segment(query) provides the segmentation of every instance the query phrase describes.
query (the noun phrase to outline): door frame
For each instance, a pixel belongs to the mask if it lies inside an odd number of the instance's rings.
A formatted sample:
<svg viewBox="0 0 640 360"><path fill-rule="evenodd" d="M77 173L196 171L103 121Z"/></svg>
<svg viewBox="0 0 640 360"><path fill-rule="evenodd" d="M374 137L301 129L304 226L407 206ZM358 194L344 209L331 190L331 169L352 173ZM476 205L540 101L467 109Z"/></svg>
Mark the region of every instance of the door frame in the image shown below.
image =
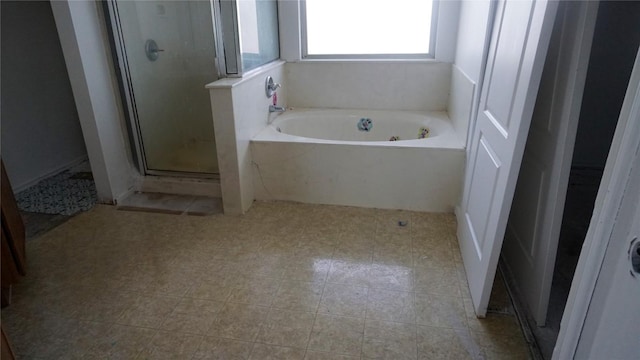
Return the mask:
<svg viewBox="0 0 640 360"><path fill-rule="evenodd" d="M597 282L605 260L605 255L612 239L612 232L617 221L618 211L622 205L629 182L636 179L631 179L631 169L632 159L640 149L640 138L636 135L640 133L640 108L640 50L636 58L614 136L597 196L591 222L582 249L561 323L560 331L553 354L553 359L565 359L574 358L577 351L579 341L584 328L592 298L595 291Z"/></svg>
<svg viewBox="0 0 640 360"><path fill-rule="evenodd" d="M127 124L127 133L130 147L132 148L132 156L138 170L143 176L147 174L147 167L144 154L142 147L142 138L139 130L140 126L136 114L135 102L132 94L131 81L128 64L126 60L126 49L121 28L117 5L114 0L102 1L103 12L105 19L108 36L108 43L114 63L113 66L117 80L120 98L123 106L123 115Z"/></svg>

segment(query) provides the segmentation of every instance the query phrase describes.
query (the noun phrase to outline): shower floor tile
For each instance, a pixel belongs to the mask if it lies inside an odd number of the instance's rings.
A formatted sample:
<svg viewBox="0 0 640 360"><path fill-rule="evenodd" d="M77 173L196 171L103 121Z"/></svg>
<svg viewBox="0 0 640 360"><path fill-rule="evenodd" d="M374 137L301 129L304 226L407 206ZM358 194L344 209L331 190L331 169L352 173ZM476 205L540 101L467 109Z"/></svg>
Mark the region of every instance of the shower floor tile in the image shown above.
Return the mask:
<svg viewBox="0 0 640 360"><path fill-rule="evenodd" d="M174 358L267 359L346 359L355 358L462 359L529 358L528 347L515 317L507 312L489 313L486 319L475 318L455 239L455 218L450 215L275 202L257 202L245 216L177 216L173 214L210 214L216 206L210 199L151 194L139 194L121 207L99 205L28 242L29 274L13 288L12 305L2 310L2 324L20 358L66 358L115 357L134 359ZM490 308L505 308L509 303L508 296L496 285L497 294ZM140 209L158 209L172 214L144 211Z"/></svg>

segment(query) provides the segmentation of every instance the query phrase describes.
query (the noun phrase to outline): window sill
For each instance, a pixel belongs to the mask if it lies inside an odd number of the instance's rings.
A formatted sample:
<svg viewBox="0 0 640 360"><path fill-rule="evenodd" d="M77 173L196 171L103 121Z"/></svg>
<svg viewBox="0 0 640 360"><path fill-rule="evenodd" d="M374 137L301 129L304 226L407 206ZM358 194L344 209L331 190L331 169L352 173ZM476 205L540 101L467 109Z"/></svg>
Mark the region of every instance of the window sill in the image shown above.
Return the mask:
<svg viewBox="0 0 640 360"><path fill-rule="evenodd" d="M395 59L377 59L373 58L369 59L355 58L303 58L303 59L291 61L286 61L293 63L337 63L335 64L346 63L352 64L355 63L365 63L369 64L386 63L406 63L429 64L443 63L443 61L438 60L431 58L415 59L417 58Z"/></svg>

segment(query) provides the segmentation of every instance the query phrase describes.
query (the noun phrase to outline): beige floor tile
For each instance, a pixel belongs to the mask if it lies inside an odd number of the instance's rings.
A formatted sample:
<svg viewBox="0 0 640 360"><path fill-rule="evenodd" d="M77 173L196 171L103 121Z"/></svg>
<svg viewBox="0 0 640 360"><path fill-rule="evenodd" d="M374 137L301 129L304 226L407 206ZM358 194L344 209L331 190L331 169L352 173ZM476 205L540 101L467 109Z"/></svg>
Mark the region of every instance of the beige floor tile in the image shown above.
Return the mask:
<svg viewBox="0 0 640 360"><path fill-rule="evenodd" d="M295 258L290 260L291 265L287 266L283 275L283 279L287 281L318 282L325 282L331 266L331 260L329 259L306 258L306 259Z"/></svg>
<svg viewBox="0 0 640 360"><path fill-rule="evenodd" d="M161 327L162 330L167 331L173 331L183 333L203 335L207 334L213 323L216 318L216 315L206 313L194 314L173 312L166 318Z"/></svg>
<svg viewBox="0 0 640 360"><path fill-rule="evenodd" d="M368 287L370 285L369 276L370 263L364 263L348 261L341 261L337 260L332 262L331 268L328 275L327 282L332 283L364 287Z"/></svg>
<svg viewBox="0 0 640 360"><path fill-rule="evenodd" d="M435 213L413 212L412 217L413 224L412 229L415 233L436 233L455 234L456 228L456 220L454 214L442 213Z"/></svg>
<svg viewBox="0 0 640 360"><path fill-rule="evenodd" d="M408 292L380 290L376 289L370 289L368 296L366 315L367 319L382 321L391 321L404 323L415 324L416 318L416 311L414 293Z"/></svg>
<svg viewBox="0 0 640 360"><path fill-rule="evenodd" d="M82 320L91 321L114 322L121 317L126 310L131 306L132 302L118 302L114 301L110 302L86 302L79 307L77 313L77 318Z"/></svg>
<svg viewBox="0 0 640 360"><path fill-rule="evenodd" d="M253 343L235 340L205 337L195 352L193 358L195 360L216 360L220 359L231 360L244 360L248 359L252 349Z"/></svg>
<svg viewBox="0 0 640 360"><path fill-rule="evenodd" d="M365 326L364 339L362 353L364 359L417 359L416 325L392 322L374 321L367 319Z"/></svg>
<svg viewBox="0 0 640 360"><path fill-rule="evenodd" d="M410 248L412 245L412 241L411 236L409 231L406 231L406 228L400 228L401 231L397 231L393 230L391 231L383 229L378 228L375 235L374 240L374 246L383 248L387 247L392 246L403 248Z"/></svg>
<svg viewBox="0 0 640 360"><path fill-rule="evenodd" d="M482 359L485 360L532 360L534 359L528 351L524 351L516 353L501 353L489 351L482 351Z"/></svg>
<svg viewBox="0 0 640 360"><path fill-rule="evenodd" d="M413 254L414 266L427 266L431 262L439 262L451 264L455 264L455 260L450 245L445 242L432 242L425 244L421 244L415 241L414 241L412 250Z"/></svg>
<svg viewBox="0 0 640 360"><path fill-rule="evenodd" d="M227 300L229 302L266 306L270 306L279 288L279 281L267 281L248 285L239 285L233 287Z"/></svg>
<svg viewBox="0 0 640 360"><path fill-rule="evenodd" d="M455 268L425 267L414 267L414 284L416 293L443 295L455 297L461 297L460 285L459 284L457 272Z"/></svg>
<svg viewBox="0 0 640 360"><path fill-rule="evenodd" d="M130 308L126 309L123 313L115 322L119 324L143 327L159 328L167 317L169 316L180 300L179 298L163 297L153 297L141 296Z"/></svg>
<svg viewBox="0 0 640 360"><path fill-rule="evenodd" d="M393 265L409 267L413 266L412 250L410 240L405 243L399 244L391 242L377 243L374 247L373 258L373 262L377 264Z"/></svg>
<svg viewBox="0 0 640 360"><path fill-rule="evenodd" d="M97 344L100 339L107 336L113 324L109 323L82 321L78 321L73 329L69 332L65 334L57 334L69 341L69 346L78 349L84 353L85 353Z"/></svg>
<svg viewBox="0 0 640 360"><path fill-rule="evenodd" d="M515 357L528 356L528 347L521 333L501 334L471 331L471 337L475 343L477 343L483 353L495 354L495 356L502 354L511 354Z"/></svg>
<svg viewBox="0 0 640 360"><path fill-rule="evenodd" d="M255 360L303 360L306 352L302 349L261 344L255 344L251 354L250 359Z"/></svg>
<svg viewBox="0 0 640 360"><path fill-rule="evenodd" d="M375 243L375 228L371 227L367 224L351 224L351 223L342 227L338 235L336 246L353 247L361 247L359 248L367 247L372 248Z"/></svg>
<svg viewBox="0 0 640 360"><path fill-rule="evenodd" d="M456 266L457 275L461 293L461 296L466 299L471 299L471 296L465 269L463 264L461 263L457 263Z"/></svg>
<svg viewBox="0 0 640 360"><path fill-rule="evenodd" d="M368 288L328 283L325 286L318 310L318 314L337 316L346 316L351 317L364 318L367 301Z"/></svg>
<svg viewBox="0 0 640 360"><path fill-rule="evenodd" d="M413 269L410 267L399 265L391 265L374 263L369 268L368 274L369 280L369 286L373 288L389 290L410 291L414 291L414 284Z"/></svg>
<svg viewBox="0 0 640 360"><path fill-rule="evenodd" d="M324 282L308 282L284 281L280 286L272 304L274 308L298 311L316 312L319 304L324 286Z"/></svg>
<svg viewBox="0 0 640 360"><path fill-rule="evenodd" d="M378 209L376 212L377 222L377 226L376 228L378 233L382 231L393 233L410 233L412 223L411 218L412 214L408 211L398 210L386 210ZM404 226L400 225L399 222L407 223Z"/></svg>
<svg viewBox="0 0 640 360"><path fill-rule="evenodd" d="M260 343L305 349L307 345L315 317L314 313L288 311L288 310L271 309L257 336L256 341Z"/></svg>
<svg viewBox="0 0 640 360"><path fill-rule="evenodd" d="M336 248L336 242L335 238L322 238L328 236L325 234L316 234L307 238L303 238L294 251L293 255L296 257L330 258L332 257Z"/></svg>
<svg viewBox="0 0 640 360"><path fill-rule="evenodd" d="M418 325L417 334L418 358L423 359L445 360L482 359L482 353L479 346L473 340L468 330L458 329L446 329L442 328Z"/></svg>
<svg viewBox="0 0 640 360"><path fill-rule="evenodd" d="M418 324L439 327L467 329L466 314L462 298L433 295L416 294L416 320Z"/></svg>
<svg viewBox="0 0 640 360"><path fill-rule="evenodd" d="M47 337L39 339L39 341L31 344L30 348L28 353L17 353L18 358L49 359L82 359L87 356L89 350L73 346L70 341L57 338L54 336L47 336Z"/></svg>
<svg viewBox="0 0 640 360"><path fill-rule="evenodd" d="M364 319L318 315L315 321L309 343L308 350L327 352L346 355L356 356L360 354L362 344L364 325Z"/></svg>
<svg viewBox="0 0 640 360"><path fill-rule="evenodd" d="M103 357L110 358L132 359L137 357L149 344L153 336L158 331L149 329L119 325L115 325L109 329L109 331L107 335L99 339L98 343L89 352L97 358Z"/></svg>
<svg viewBox="0 0 640 360"><path fill-rule="evenodd" d="M356 360L360 359L360 356L349 356L345 355L326 352L310 351L308 350L304 359L307 360Z"/></svg>
<svg viewBox="0 0 640 360"><path fill-rule="evenodd" d="M146 296L160 296L181 297L185 295L192 287L196 283L196 279L188 279L184 277L167 277L169 278L151 281L143 291Z"/></svg>
<svg viewBox="0 0 640 360"><path fill-rule="evenodd" d="M371 244L354 242L355 243L350 243L344 240L340 240L336 246L333 255L333 259L346 262L353 262L366 264L372 262L373 251L373 247Z"/></svg>
<svg viewBox="0 0 640 360"><path fill-rule="evenodd" d="M207 280L196 284L191 287L185 294L186 297L202 299L215 301L219 301L224 302L229 298L234 287L230 284L226 283L222 281L211 282Z"/></svg>
<svg viewBox="0 0 640 360"><path fill-rule="evenodd" d="M267 234L260 245L260 252L266 255L278 255L289 258L293 257L294 252L296 244L291 241L284 239L280 236L274 236L271 234Z"/></svg>
<svg viewBox="0 0 640 360"><path fill-rule="evenodd" d="M184 334L173 332L159 331L154 335L146 349L144 349L137 359L176 359L180 358L185 359L191 358L194 354L203 340L203 336L188 334Z"/></svg>
<svg viewBox="0 0 640 360"><path fill-rule="evenodd" d="M215 337L235 339L246 341L254 341L267 316L269 308L265 307L243 304L231 303L227 303L217 316L207 335Z"/></svg>
<svg viewBox="0 0 640 360"><path fill-rule="evenodd" d="M490 315L485 319L475 319L457 243L455 217L451 215L273 202L256 202L245 216L180 216L139 212L116 211L113 207L99 206L72 219L27 244L29 275L13 289L13 305L2 310L3 327L10 333L16 352L24 358L70 359L135 358L253 359L284 358L303 359L313 359L382 358L466 358L472 354L489 359L527 359L529 354L515 317ZM500 298L492 297L493 304L508 304L504 289L499 289ZM398 226L398 221L407 221L407 226Z"/></svg>
<svg viewBox="0 0 640 360"><path fill-rule="evenodd" d="M288 264L285 258L277 254L269 255L261 254L259 246L253 246L246 250L248 253L245 259L240 258L233 262L229 271L237 276L255 278L261 279L262 278L281 279L285 269Z"/></svg>
<svg viewBox="0 0 640 360"><path fill-rule="evenodd" d="M178 302L173 311L174 313L179 314L191 315L195 316L210 317L214 316L222 310L224 303L215 301L198 299L188 298L183 298Z"/></svg>

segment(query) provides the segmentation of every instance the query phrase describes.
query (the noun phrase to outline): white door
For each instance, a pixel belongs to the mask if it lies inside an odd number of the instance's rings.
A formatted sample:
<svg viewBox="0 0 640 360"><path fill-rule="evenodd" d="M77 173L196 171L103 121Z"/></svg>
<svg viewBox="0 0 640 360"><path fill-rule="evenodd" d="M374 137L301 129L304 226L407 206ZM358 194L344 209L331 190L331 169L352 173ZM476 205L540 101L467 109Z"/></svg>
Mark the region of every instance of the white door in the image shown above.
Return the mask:
<svg viewBox="0 0 640 360"><path fill-rule="evenodd" d="M458 211L458 237L476 315L484 318L504 235L505 229L542 71L557 8L557 1L499 1L497 8L477 116L468 154L462 203Z"/></svg>
<svg viewBox="0 0 640 360"><path fill-rule="evenodd" d="M540 85L507 226L502 253L503 258L538 326L544 326L554 270L555 261L575 140L598 4L594 2L560 2Z"/></svg>
<svg viewBox="0 0 640 360"><path fill-rule="evenodd" d="M576 297L588 300L584 325L579 329L580 323L563 318L562 326L573 336L580 334L574 359L640 359L640 348L638 344L640 329L640 236L640 130L640 49L639 49L609 156L597 198L603 198L601 207L596 200L596 210L589 229L580 261L586 263L585 267L579 266L578 270L585 270L581 273L576 272L576 278L595 270L599 273L592 293L578 293ZM604 258L602 263L589 261L588 253L589 248L597 248ZM563 341L554 352L554 357L563 358L562 351L567 348ZM566 312L572 313L575 303L568 302ZM561 333L558 341L567 339L566 335ZM574 283L580 283L580 279L574 279ZM613 222L612 228L607 226ZM576 285L572 285L572 293Z"/></svg>
<svg viewBox="0 0 640 360"><path fill-rule="evenodd" d="M640 187L640 158L636 152L634 167L634 173L631 177L619 215L616 221L607 252L612 254L605 259L602 271L598 279L592 302L586 317L585 326L578 345L576 358L623 360L632 359L640 359L640 349L638 345L640 322L640 271L637 265L634 272L632 265L631 257L640 258ZM610 271L605 270L607 265L615 268ZM634 121L640 121L639 117Z"/></svg>

